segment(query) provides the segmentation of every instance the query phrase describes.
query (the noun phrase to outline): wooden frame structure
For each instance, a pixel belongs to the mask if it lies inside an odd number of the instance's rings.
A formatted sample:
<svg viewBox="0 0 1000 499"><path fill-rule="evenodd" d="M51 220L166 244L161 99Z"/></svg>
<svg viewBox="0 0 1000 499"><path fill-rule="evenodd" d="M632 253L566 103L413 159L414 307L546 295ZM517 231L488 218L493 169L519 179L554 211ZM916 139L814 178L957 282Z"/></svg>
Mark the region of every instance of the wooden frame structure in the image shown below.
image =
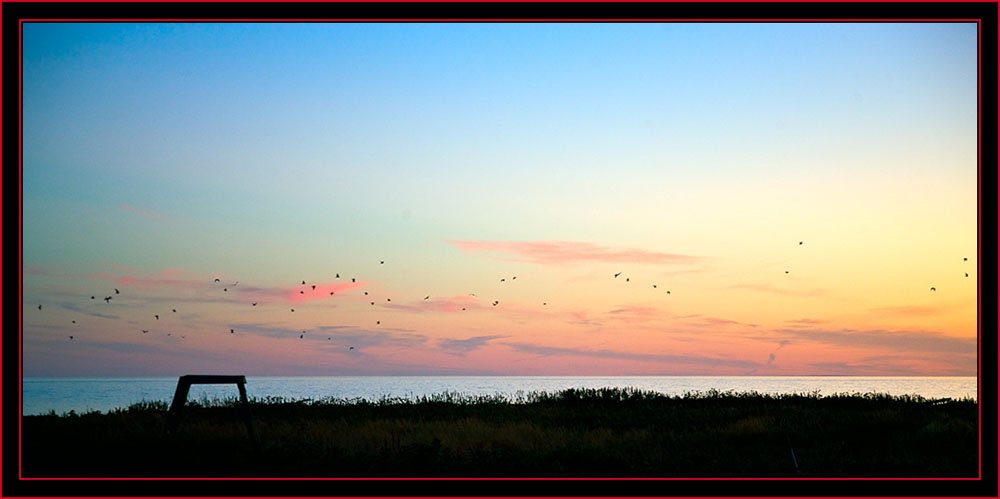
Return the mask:
<svg viewBox="0 0 1000 499"><path fill-rule="evenodd" d="M246 381L245 376L241 375L182 375L179 379L173 400L168 413L165 436L169 438L175 433L179 421L180 413L186 402L190 387L194 384L236 384L239 392L249 439L259 442L259 437L256 431L251 415L245 387Z"/></svg>

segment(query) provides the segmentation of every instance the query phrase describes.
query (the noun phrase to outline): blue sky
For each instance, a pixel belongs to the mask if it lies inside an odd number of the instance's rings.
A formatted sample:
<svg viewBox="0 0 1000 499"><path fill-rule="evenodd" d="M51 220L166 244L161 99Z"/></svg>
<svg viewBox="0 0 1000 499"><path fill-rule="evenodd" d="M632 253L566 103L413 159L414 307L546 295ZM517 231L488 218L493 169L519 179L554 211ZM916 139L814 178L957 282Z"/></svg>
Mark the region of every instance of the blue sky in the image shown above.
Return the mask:
<svg viewBox="0 0 1000 499"><path fill-rule="evenodd" d="M871 275L872 260L908 276L919 261L976 249L976 24L967 23L888 23L296 24L26 23L23 29L24 263L81 277L120 265L148 275L177 267L204 275L218 272L272 284L343 267L367 270L378 254L406 263L385 286L416 291L432 281L441 292L460 293L478 279L491 279L511 262L470 256L447 241L550 241L703 256L704 291L747 283L727 281L783 260L770 245L777 237L820 240L828 267L801 291L821 289L851 295L846 276ZM901 306L912 299L886 282L843 310ZM968 337L972 291L956 296L963 316L943 319L934 334ZM577 282L605 272L601 266L546 273L553 283ZM500 326L441 339L444 344L507 334ZM845 311L836 315L851 327L874 324ZM41 297L50 284L26 282L27 297ZM750 312L706 303L691 308L716 306L718 314ZM590 307L603 292L580 290ZM569 348L558 341L543 348Z"/></svg>

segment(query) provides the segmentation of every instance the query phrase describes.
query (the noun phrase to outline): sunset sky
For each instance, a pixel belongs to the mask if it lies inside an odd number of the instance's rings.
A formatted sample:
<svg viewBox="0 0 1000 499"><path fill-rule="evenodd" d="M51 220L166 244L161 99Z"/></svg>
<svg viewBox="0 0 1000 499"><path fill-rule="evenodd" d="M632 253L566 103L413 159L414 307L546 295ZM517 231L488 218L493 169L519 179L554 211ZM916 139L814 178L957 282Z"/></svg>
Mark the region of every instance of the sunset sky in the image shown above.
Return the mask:
<svg viewBox="0 0 1000 499"><path fill-rule="evenodd" d="M267 375L975 375L977 364L977 38L976 23L294 24L24 23L23 28L23 371L25 376L170 376L192 373Z"/></svg>

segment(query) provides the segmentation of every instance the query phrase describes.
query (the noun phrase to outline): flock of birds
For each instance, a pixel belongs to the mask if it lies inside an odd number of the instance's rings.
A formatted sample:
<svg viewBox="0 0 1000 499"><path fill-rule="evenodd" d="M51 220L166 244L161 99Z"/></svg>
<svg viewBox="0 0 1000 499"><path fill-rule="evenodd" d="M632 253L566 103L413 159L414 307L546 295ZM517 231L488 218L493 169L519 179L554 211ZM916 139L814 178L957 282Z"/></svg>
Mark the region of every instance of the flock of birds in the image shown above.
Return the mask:
<svg viewBox="0 0 1000 499"><path fill-rule="evenodd" d="M222 291L227 293L229 287L237 287L239 281L224 286L220 278L214 278L214 283L223 286ZM113 288L114 294L101 298L109 304L115 295L120 295L121 291L117 288ZM310 286L312 292L316 291L317 284L307 284L306 280L301 280L301 286ZM618 279L624 272L618 272L612 275L614 279ZM499 300L493 300L491 305L496 308L499 304ZM155 321L161 320L159 314L152 314ZM507 277L501 277L498 282L503 283L507 281ZM306 332L304 329L298 338L304 339ZM229 328L229 334L236 334L235 328ZM148 334L150 329L141 329L142 334ZM259 302L253 301L249 304L255 308ZM470 297L479 298L475 293L468 293ZM423 296L424 301L431 299L431 295ZM626 276L624 282L631 283L630 277ZM930 292L936 292L936 287L931 285ZM300 288L299 293L304 295L307 291ZM340 279L340 273L335 273L335 279ZM97 295L91 295L90 300L96 300ZM171 308L171 313L177 313L177 308ZM356 350L354 346L349 346L348 351ZM511 276L510 281L516 280L518 276ZM386 297L386 302L391 304L391 298ZM651 288L658 289L658 285L654 283ZM352 284L357 282L356 278L351 278ZM370 306L374 306L376 302L370 300ZM38 304L38 310L42 311L42 304ZM336 295L334 291L329 291L330 296ZM963 262L968 262L968 257L963 257ZM381 325L381 320L376 320L376 325ZM969 272L964 272L965 277L969 278ZM384 265L385 261L380 259L379 264ZM665 294L670 295L671 291L666 289ZM784 270L785 275L789 274L790 270ZM799 241L798 245L803 245L805 241ZM70 334L69 339L74 340L74 336ZM365 296L369 295L369 291L364 291ZM295 312L295 308L290 308L291 313ZM547 306L547 302L542 302L542 306ZM466 307L462 307L461 311L466 311ZM181 338L186 338L186 335L180 335ZM72 320L72 324L76 324L76 320ZM332 336L326 339L332 341ZM165 336L172 336L169 332Z"/></svg>

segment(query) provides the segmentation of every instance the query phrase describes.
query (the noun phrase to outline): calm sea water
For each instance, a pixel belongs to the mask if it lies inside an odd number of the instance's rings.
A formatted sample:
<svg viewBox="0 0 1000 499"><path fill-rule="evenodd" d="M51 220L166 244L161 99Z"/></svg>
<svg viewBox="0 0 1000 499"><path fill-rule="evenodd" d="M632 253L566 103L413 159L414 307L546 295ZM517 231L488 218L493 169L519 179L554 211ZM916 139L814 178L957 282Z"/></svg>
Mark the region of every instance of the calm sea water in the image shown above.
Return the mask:
<svg viewBox="0 0 1000 499"><path fill-rule="evenodd" d="M555 392L570 388L630 387L672 395L713 390L778 394L819 392L820 396L841 393L886 393L894 395L914 394L929 398L977 398L977 377L842 377L838 376L780 377L709 377L665 376L643 377L435 376L388 376L384 377L247 377L247 392L250 397L278 397L295 400L337 398L348 399L415 398L448 392L469 395L499 395L512 398L532 392ZM59 414L74 410L79 413L94 410L104 412L145 400L171 402L178 378L27 378L23 380L22 415L44 414L52 410ZM188 400L238 397L235 385L193 385Z"/></svg>

